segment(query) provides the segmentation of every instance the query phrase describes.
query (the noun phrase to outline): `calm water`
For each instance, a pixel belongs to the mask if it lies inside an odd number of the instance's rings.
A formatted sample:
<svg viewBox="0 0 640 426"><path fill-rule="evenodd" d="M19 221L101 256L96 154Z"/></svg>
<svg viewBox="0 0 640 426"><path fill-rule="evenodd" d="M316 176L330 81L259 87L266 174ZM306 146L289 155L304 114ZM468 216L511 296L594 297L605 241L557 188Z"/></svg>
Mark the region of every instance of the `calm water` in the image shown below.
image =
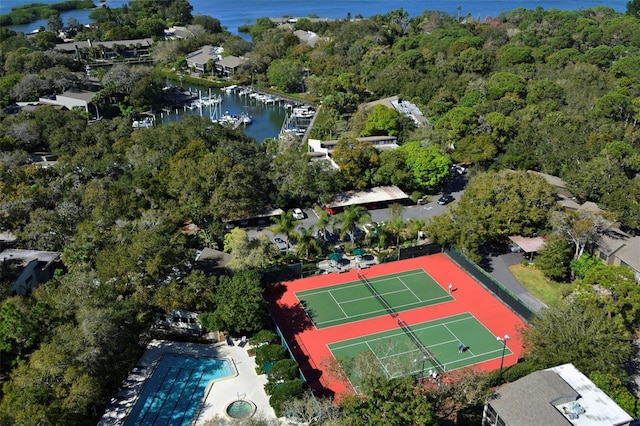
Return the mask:
<svg viewBox="0 0 640 426"><path fill-rule="evenodd" d="M280 103L273 105L268 105L247 96L242 96L235 94L229 94L219 90L211 89L211 96L222 96L223 102L217 106L218 117L226 112L232 115L237 115L245 113L252 117L253 121L251 125L246 126L244 130L246 134L256 139L257 142L262 142L268 138L277 138L284 121L286 110L284 103ZM200 115L209 118L217 112L211 107L204 107L190 110L182 108L174 110L170 113L166 113L158 114L157 118L158 122L167 123L178 121L184 115ZM196 86L185 87L185 88L196 93L200 92L202 97L209 97L208 89Z"/></svg>
<svg viewBox="0 0 640 426"><path fill-rule="evenodd" d="M471 15L479 19L498 15L504 11L521 7L532 9L540 6L547 10L555 8L565 10L585 9L603 4L623 13L626 9L627 0L614 0L606 2L599 0L523 0L515 1L493 0L469 0L447 1L421 0L328 0L321 2L310 0L285 1L267 0L236 0L232 1L190 0L194 8L193 13L212 16L220 20L231 32L236 33L238 26L252 23L259 17L281 17L286 16L307 17L313 15L322 18L346 18L350 13L353 18L358 14L367 17L379 14L384 14L402 7L411 17L416 16L427 10L438 10L455 15L459 6L461 15ZM34 2L45 3L55 3L62 0L0 0L0 14L5 14L13 7ZM82 23L89 23L89 11L78 11L61 14L65 25L69 17L75 17ZM40 25L46 26L46 20L22 26L11 27L16 30L27 32L37 29ZM128 1L124 0L107 0L107 5L114 8L120 7Z"/></svg>
<svg viewBox="0 0 640 426"><path fill-rule="evenodd" d="M286 16L303 17L316 16L322 18L346 18L349 14L353 17L360 15L367 17L402 8L412 17L417 16L426 10L440 10L452 15L459 13L464 16L471 15L478 19L499 15L503 11L521 7L533 9L539 6L548 9L574 10L595 7L604 3L600 0L522 0L513 2L501 0L461 0L450 2L427 0L328 0L322 2L307 0L288 2L269 0L236 0L232 1L190 0L194 8L193 13L215 17L232 33L236 33L239 26L252 23L260 17L281 17ZM265 106L254 101L234 95L225 95L221 113L228 111L233 114L247 113L254 117L254 123L246 128L246 133L260 142L267 138L272 138L278 135L285 116L284 107ZM8 13L13 7L34 2L47 3L56 3L62 0L0 0L0 14ZM90 23L89 11L74 11L61 14L65 25L70 17L74 17L82 23ZM11 27L12 29L28 33L42 25L46 27L46 19L26 25ZM605 5L621 12L625 12L627 0L612 0ZM107 6L118 9L128 0L107 0ZM158 120L165 122L178 120L179 116L174 112L170 115L165 114ZM180 114L201 114L208 117L212 111L204 110L181 111Z"/></svg>
<svg viewBox="0 0 640 426"><path fill-rule="evenodd" d="M227 359L199 358L169 354L165 354L161 361L145 385L139 398L125 420L125 425L156 426L161 425L174 426L172 425L186 426L190 425L208 385L212 380L216 380L233 375L235 371Z"/></svg>

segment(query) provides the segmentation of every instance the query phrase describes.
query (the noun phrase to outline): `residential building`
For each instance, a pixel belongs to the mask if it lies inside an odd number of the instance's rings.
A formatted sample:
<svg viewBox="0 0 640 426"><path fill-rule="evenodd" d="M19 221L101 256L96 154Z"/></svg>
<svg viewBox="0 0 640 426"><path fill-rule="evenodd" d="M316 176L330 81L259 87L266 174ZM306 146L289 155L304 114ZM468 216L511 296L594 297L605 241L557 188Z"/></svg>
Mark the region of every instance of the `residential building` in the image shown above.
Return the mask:
<svg viewBox="0 0 640 426"><path fill-rule="evenodd" d="M613 228L607 230L599 239L594 249L594 256L599 257L606 265L625 266L630 268L634 271L636 281L640 282L640 237L636 237L626 233L618 229Z"/></svg>
<svg viewBox="0 0 640 426"><path fill-rule="evenodd" d="M5 249L0 254L0 259L3 269L8 270L15 276L11 289L11 293L19 295L25 295L43 283L52 278L55 270L62 267L61 258L61 253L56 252L16 249Z"/></svg>
<svg viewBox="0 0 640 426"><path fill-rule="evenodd" d="M640 255L640 237L630 235L619 229L615 223L611 223L609 228L600 237L593 248L590 250L593 255L599 257L606 265L625 266L630 268L634 271L636 281L640 282ZM584 211L596 214L602 214L603 210L595 203L588 201L580 204L567 188L567 184L563 180L558 177L534 171L529 171L544 178L547 182L558 190L557 201L565 211Z"/></svg>
<svg viewBox="0 0 640 426"><path fill-rule="evenodd" d="M483 426L571 426L629 426L634 419L572 364L568 363L534 373L501 387L489 397L485 405L483 415Z"/></svg>
<svg viewBox="0 0 640 426"><path fill-rule="evenodd" d="M317 42L319 38L317 34L311 31L300 30L296 30L292 33L302 42L306 44L311 47L314 47Z"/></svg>
<svg viewBox="0 0 640 426"><path fill-rule="evenodd" d="M369 109L377 105L382 105L395 110L401 114L410 118L411 118L417 127L424 127L430 125L427 119L416 105L406 100L401 99L397 96L393 96L364 104L362 108Z"/></svg>
<svg viewBox="0 0 640 426"><path fill-rule="evenodd" d="M92 60L99 59L106 60L118 57L127 58L132 58L149 57L151 48L154 42L153 38L146 38L142 39L123 40L107 41L94 41L90 40L82 41L75 41L56 44L54 50L69 54L73 54L76 59ZM93 53L88 52L93 49Z"/></svg>
<svg viewBox="0 0 640 426"><path fill-rule="evenodd" d="M190 53L186 56L187 66L193 69L197 72L204 73L211 71L207 66L207 63L212 60L215 61L222 59L223 48L221 47L209 45L205 45L195 51Z"/></svg>
<svg viewBox="0 0 640 426"><path fill-rule="evenodd" d="M409 196L396 186L383 186L379 187L374 187L361 190L355 190L335 195L330 202L323 207L330 214L335 214L343 210L345 207L357 205L365 206L368 209L384 208L393 203L406 204L410 202Z"/></svg>
<svg viewBox="0 0 640 426"><path fill-rule="evenodd" d="M333 168L337 169L338 167L331 158L331 155L339 140L330 140L324 141L316 139L308 139L308 149L309 157L313 160L326 160L330 161ZM372 136L368 137L360 137L355 139L361 142L369 142L376 148L381 150L388 149L394 149L398 148L397 139L395 136Z"/></svg>
<svg viewBox="0 0 640 426"><path fill-rule="evenodd" d="M237 73L238 70L242 64L247 63L248 59L241 57L232 56L228 56L217 60L215 63L215 68L217 73L222 77L230 77Z"/></svg>
<svg viewBox="0 0 640 426"><path fill-rule="evenodd" d="M99 111L96 105L92 102L93 96L97 93L95 92L78 89L70 89L59 95L55 95L55 99L45 98L40 98L38 101L39 104L43 104L55 106L63 106L70 110L76 107L80 108L89 114L90 117L95 119L100 118Z"/></svg>

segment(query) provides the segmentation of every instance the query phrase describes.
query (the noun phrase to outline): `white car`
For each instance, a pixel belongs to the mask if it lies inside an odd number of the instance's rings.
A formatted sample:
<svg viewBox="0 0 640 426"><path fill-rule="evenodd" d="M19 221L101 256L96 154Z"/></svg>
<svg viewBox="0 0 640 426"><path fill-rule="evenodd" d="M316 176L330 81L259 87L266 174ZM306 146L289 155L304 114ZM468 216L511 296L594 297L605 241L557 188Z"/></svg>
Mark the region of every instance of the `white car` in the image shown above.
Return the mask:
<svg viewBox="0 0 640 426"><path fill-rule="evenodd" d="M295 208L293 211L293 218L297 220L301 220L305 218L305 215L303 211L299 208Z"/></svg>

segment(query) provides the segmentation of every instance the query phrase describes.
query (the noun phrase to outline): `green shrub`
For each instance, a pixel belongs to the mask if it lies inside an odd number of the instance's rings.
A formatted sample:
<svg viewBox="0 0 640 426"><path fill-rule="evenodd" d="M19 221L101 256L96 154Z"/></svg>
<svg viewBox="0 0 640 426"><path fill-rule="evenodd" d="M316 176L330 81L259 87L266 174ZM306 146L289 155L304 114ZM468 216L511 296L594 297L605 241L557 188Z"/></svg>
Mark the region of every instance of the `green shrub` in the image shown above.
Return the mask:
<svg viewBox="0 0 640 426"><path fill-rule="evenodd" d="M272 394L279 382L289 381L299 377L298 363L290 359L282 359L284 360L277 361L271 368L267 374L268 378L268 381L264 388L268 394Z"/></svg>
<svg viewBox="0 0 640 426"><path fill-rule="evenodd" d="M503 369L502 378L503 382L511 382L515 381L532 373L536 371L536 368L529 362L525 361L505 368Z"/></svg>
<svg viewBox="0 0 640 426"><path fill-rule="evenodd" d="M256 349L256 359L255 361L260 369L266 363L272 361L277 361L285 358L285 349L281 345L273 344L269 344L260 347Z"/></svg>
<svg viewBox="0 0 640 426"><path fill-rule="evenodd" d="M270 404L273 408L277 416L279 417L283 415L282 411L284 403L290 400L301 398L304 393L304 383L299 379L293 379L295 380L286 381L274 389L270 399Z"/></svg>
<svg viewBox="0 0 640 426"><path fill-rule="evenodd" d="M250 338L250 342L252 346L259 346L265 344L271 344L276 342L277 337L275 333L269 330L261 330L254 335L254 336Z"/></svg>

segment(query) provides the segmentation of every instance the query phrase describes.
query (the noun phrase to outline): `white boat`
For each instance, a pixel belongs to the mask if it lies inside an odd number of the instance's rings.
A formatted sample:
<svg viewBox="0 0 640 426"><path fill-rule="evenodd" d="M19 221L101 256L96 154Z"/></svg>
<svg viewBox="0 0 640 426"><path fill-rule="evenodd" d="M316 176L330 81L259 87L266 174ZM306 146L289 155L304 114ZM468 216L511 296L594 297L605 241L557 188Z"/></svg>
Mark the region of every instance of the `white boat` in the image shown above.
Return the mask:
<svg viewBox="0 0 640 426"><path fill-rule="evenodd" d="M302 106L300 107L294 107L292 111L291 116L297 118L311 118L315 115L315 111L308 106Z"/></svg>
<svg viewBox="0 0 640 426"><path fill-rule="evenodd" d="M246 126L252 124L252 117L250 116L246 113L242 113L239 117L240 123L241 125Z"/></svg>
<svg viewBox="0 0 640 426"><path fill-rule="evenodd" d="M227 93L237 93L240 89L241 88L237 85L231 85L229 86L223 87L221 90L225 91Z"/></svg>
<svg viewBox="0 0 640 426"><path fill-rule="evenodd" d="M140 129L153 127L155 123L154 122L155 120L150 117L148 117L141 120L134 120L131 126L135 129Z"/></svg>

